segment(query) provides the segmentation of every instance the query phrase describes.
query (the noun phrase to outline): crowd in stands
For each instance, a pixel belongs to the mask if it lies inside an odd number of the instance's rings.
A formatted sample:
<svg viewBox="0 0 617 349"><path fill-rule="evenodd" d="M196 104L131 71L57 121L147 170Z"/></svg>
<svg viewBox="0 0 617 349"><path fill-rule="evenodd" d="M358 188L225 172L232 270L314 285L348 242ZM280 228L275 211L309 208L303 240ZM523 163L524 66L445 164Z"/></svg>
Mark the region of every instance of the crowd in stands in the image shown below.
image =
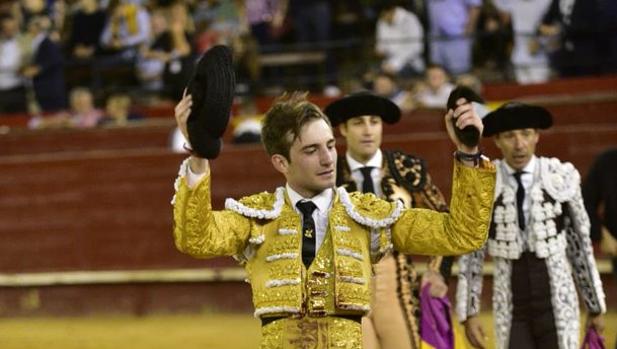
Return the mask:
<svg viewBox="0 0 617 349"><path fill-rule="evenodd" d="M483 81L514 81L522 84L543 82L552 78L617 73L617 3L613 0L438 0L229 0L1 0L0 8L0 115L20 112L39 117L30 122L31 127L91 127L103 124L121 124L135 118L129 114L116 117L110 105L129 105L133 103L174 103L180 98L198 57L213 45L226 44L234 50L239 93L246 95L273 93L289 88L311 90L334 96L362 89L372 89L377 93L391 98L406 111L418 107L441 107L454 82L463 81L477 87ZM307 53L320 53L310 65L303 60ZM280 57L266 65L263 57ZM94 105L105 105L104 112Z"/></svg>

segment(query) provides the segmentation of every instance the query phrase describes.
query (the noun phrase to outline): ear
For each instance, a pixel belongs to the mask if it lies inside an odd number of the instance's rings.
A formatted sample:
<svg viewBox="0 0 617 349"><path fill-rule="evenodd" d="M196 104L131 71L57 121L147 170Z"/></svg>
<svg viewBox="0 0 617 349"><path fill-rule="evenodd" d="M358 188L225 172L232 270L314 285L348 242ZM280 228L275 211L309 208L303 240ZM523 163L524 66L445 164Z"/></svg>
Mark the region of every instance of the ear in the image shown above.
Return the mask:
<svg viewBox="0 0 617 349"><path fill-rule="evenodd" d="M497 134L492 137L495 144L498 149L502 150L500 139L500 135L498 134Z"/></svg>
<svg viewBox="0 0 617 349"><path fill-rule="evenodd" d="M280 154L275 154L271 156L271 161L275 169L284 175L286 175L289 166L289 162L287 158Z"/></svg>
<svg viewBox="0 0 617 349"><path fill-rule="evenodd" d="M340 124L339 129L340 132L343 137L346 137L347 135L347 127L346 122L344 122Z"/></svg>

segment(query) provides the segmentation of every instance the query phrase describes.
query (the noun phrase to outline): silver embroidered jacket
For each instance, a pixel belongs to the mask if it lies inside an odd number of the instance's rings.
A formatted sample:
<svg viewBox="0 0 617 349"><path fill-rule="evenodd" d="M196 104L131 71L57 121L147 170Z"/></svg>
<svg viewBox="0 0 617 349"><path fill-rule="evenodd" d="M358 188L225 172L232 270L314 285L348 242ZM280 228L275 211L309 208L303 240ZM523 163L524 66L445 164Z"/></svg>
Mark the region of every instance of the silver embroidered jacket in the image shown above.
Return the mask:
<svg viewBox="0 0 617 349"><path fill-rule="evenodd" d="M523 251L530 251L546 261L552 293L551 299L561 349L578 348L579 324L579 306L575 282L589 312L600 313L606 310L605 297L593 254L590 236L590 222L584 207L580 189L580 175L571 163L563 163L557 159L540 157L533 176L533 183L527 194L530 198L530 209L526 234L520 234L516 205L516 188L508 184L506 168L502 162L496 160L497 174L495 200L487 244L481 249L458 259L460 270L456 298L456 312L461 321L479 313L483 278L482 271L486 251L494 259L493 308L498 348L507 348L512 311L511 278L511 260L517 260Z"/></svg>

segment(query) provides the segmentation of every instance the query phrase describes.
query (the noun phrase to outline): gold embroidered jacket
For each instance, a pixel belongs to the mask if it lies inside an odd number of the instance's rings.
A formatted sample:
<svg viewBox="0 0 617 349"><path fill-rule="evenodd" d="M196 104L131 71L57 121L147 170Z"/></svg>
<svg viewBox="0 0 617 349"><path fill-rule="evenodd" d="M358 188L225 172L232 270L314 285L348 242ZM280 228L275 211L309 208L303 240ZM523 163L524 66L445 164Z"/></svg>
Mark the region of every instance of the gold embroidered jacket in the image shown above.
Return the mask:
<svg viewBox="0 0 617 349"><path fill-rule="evenodd" d="M236 200L228 199L224 211L212 211L210 196L210 176L206 176L193 189L189 188L182 174L186 173L188 161L184 161L176 185L176 194L172 202L174 206L174 236L176 247L181 251L196 257L235 256L244 261L252 289L256 317L294 314L316 316L353 314L362 316L370 310L370 295L371 265L392 248L407 254L440 255L457 255L479 249L486 240L495 184L495 168L472 169L455 163L450 214L423 209L404 209L399 201L392 203L376 198L373 194L348 193L342 188L337 189L329 214L329 223L324 241L308 271L301 261L301 218L291 207L284 188L278 188L275 193L262 193Z"/></svg>

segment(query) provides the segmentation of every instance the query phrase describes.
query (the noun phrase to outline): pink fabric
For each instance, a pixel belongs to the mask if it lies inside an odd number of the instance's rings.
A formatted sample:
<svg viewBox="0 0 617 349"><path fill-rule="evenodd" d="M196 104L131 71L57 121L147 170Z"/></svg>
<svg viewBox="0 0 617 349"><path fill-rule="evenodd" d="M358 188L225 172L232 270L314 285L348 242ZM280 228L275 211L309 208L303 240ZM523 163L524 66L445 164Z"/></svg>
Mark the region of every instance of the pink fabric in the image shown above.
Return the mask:
<svg viewBox="0 0 617 349"><path fill-rule="evenodd" d="M604 338L600 335L597 332L594 327L588 327L587 331L582 344L581 349L605 349Z"/></svg>

